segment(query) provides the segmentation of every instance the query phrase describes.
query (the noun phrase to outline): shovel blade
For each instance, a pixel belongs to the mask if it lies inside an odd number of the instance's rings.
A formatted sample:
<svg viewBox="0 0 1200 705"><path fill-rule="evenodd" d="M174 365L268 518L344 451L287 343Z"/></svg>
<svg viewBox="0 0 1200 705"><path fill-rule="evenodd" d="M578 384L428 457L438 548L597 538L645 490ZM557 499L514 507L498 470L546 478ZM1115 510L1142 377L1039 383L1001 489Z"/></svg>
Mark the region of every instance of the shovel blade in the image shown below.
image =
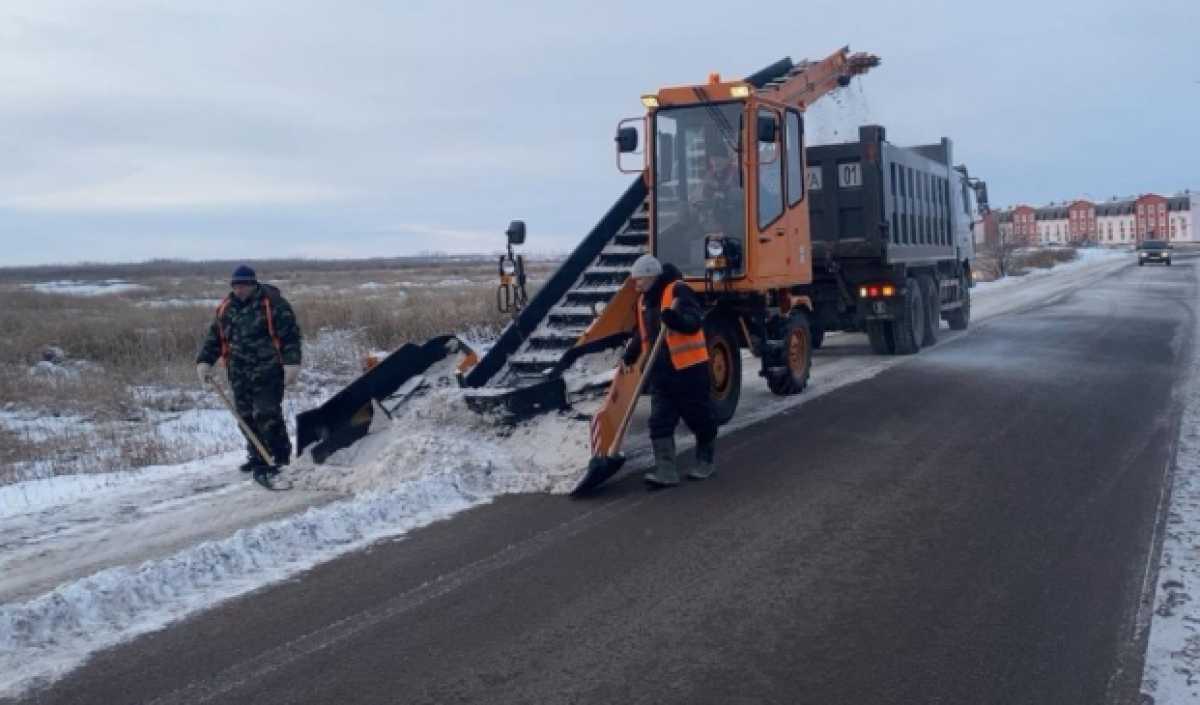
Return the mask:
<svg viewBox="0 0 1200 705"><path fill-rule="evenodd" d="M589 462L587 470L571 492L571 496L579 496L597 488L618 472L624 465L626 458L621 453L616 455L594 456Z"/></svg>

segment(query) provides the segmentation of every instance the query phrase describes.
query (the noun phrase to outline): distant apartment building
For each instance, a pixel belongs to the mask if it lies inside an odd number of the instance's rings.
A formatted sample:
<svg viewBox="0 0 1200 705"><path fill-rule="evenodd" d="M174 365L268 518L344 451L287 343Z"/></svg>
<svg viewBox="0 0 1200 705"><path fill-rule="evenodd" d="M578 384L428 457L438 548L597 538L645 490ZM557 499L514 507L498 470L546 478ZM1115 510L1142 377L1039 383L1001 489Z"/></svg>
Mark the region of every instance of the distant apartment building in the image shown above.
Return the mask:
<svg viewBox="0 0 1200 705"><path fill-rule="evenodd" d="M1085 242L1116 246L1132 244L1150 239L1168 240L1174 242L1200 242L1200 194L1185 191L1172 197L1150 194L1099 202L1078 200L1035 207L1024 204L995 212L995 238L1027 245L1081 244ZM985 228L977 228L977 240L984 243L990 242Z"/></svg>

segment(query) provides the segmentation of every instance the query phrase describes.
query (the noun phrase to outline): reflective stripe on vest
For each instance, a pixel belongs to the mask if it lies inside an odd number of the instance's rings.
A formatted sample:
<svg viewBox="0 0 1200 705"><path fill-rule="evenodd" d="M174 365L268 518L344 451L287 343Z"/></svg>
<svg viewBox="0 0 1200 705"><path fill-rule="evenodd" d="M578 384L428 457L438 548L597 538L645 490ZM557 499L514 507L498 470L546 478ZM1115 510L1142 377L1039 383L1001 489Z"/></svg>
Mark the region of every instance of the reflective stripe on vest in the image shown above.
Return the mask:
<svg viewBox="0 0 1200 705"><path fill-rule="evenodd" d="M667 327L667 337L665 343L669 351L672 364L676 370L682 370L709 360L703 328L691 334L674 331ZM645 326L646 296L642 295L639 300L640 314L638 318L639 331L644 345L648 347L650 340ZM671 307L674 300L674 290L677 283L673 282L664 287L663 295L660 306L660 312Z"/></svg>
<svg viewBox="0 0 1200 705"><path fill-rule="evenodd" d="M232 299L227 297L219 306L216 313L216 321L221 349L220 356L227 366L231 351L231 346L225 334L222 319ZM262 299L266 322L269 334L276 350L278 360L282 365L282 343L275 330L273 319L273 309L270 303L269 297L264 295Z"/></svg>

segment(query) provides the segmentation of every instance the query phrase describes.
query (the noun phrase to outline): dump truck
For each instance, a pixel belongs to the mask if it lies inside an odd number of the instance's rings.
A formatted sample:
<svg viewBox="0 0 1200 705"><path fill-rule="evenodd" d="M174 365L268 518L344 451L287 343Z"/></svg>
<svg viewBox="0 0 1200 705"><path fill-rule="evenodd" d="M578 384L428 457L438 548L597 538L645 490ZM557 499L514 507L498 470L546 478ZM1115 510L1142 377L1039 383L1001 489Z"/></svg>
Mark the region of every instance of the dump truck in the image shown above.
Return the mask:
<svg viewBox="0 0 1200 705"><path fill-rule="evenodd" d="M952 141L943 137L939 143L906 148L888 143L882 126L861 126L856 142L809 147L805 174L812 239L813 281L794 290L813 301L813 346L819 347L826 331L866 332L873 350L880 354L912 354L936 341L942 319L954 330L966 329L970 319L971 266L974 259L973 223L988 209L986 183L970 176L965 166L954 164Z"/></svg>
<svg viewBox="0 0 1200 705"><path fill-rule="evenodd" d="M519 419L569 406L571 399L563 375L580 357L624 343L636 329L636 296L628 272L634 260L648 251L677 266L704 303L714 411L720 423L732 417L740 400L743 349L760 360L760 373L776 394L797 394L807 385L811 363L814 301L805 288L813 284L813 256L805 173L804 109L880 63L879 58L843 48L820 61L782 59L741 80L723 80L715 73L699 84L664 88L641 97L647 113L617 124L617 154L637 159L629 187L534 296L524 301L492 347L481 355L466 349L450 335L402 347L318 408L297 417L297 447L319 461L365 434L375 413L389 413L389 400L409 394L429 366L453 353L462 354L458 378L471 408ZM616 455L639 391L645 362L614 371L590 430L593 458ZM514 223L509 237L524 240L524 226Z"/></svg>

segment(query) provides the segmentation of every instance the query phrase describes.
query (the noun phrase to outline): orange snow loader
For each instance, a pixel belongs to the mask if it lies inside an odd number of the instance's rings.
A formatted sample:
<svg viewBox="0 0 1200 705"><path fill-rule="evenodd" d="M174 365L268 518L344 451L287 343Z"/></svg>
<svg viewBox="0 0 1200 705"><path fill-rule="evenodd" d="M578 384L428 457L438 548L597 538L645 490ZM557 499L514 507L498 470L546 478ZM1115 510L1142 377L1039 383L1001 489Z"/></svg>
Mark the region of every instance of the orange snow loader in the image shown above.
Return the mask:
<svg viewBox="0 0 1200 705"><path fill-rule="evenodd" d="M723 81L715 73L705 83L665 88L641 98L647 114L620 123L616 137L619 164L633 156L635 178L619 199L532 298L524 303L489 351L463 360L458 378L472 408L517 420L569 406L571 399L563 374L581 356L620 345L636 332L636 294L628 277L632 262L647 251L679 268L706 308L705 332L710 358L712 404L719 423L732 418L740 395L743 347L761 360L761 374L775 394L798 394L807 384L813 346L809 322L813 302L795 291L812 281L811 247L804 184L804 109L879 64L879 58L842 48L819 62L782 59L742 80ZM419 346L407 344L319 408L298 415L298 452L310 447L317 462L365 434L375 408L388 409L387 398L412 388L412 379L453 350L454 338L446 335ZM622 467L620 445L639 394L649 349L629 370L614 370L604 402L591 423L592 460L574 491L578 494L594 489Z"/></svg>

